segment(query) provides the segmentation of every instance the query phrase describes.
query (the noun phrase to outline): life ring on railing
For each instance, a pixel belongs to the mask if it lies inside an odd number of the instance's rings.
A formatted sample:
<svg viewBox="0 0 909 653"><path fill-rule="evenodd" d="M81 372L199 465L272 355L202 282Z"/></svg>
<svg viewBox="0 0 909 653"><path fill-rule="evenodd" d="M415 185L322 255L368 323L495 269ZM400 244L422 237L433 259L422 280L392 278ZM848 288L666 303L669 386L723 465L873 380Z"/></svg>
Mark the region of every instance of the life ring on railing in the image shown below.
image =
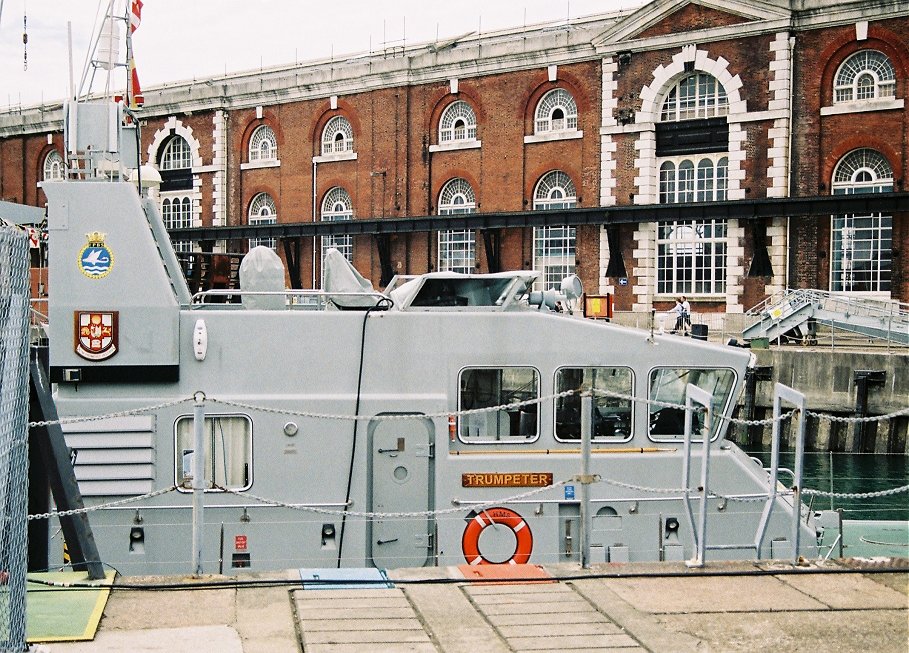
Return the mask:
<svg viewBox="0 0 909 653"><path fill-rule="evenodd" d="M481 511L471 518L463 533L462 540L462 550L466 560L471 565L500 564L526 564L531 556L533 545L533 538L530 528L521 515L509 509L503 508L492 508ZM506 526L513 532L516 541L515 550L509 559L501 563L492 562L484 557L479 551L479 539L483 530L493 524L500 524Z"/></svg>

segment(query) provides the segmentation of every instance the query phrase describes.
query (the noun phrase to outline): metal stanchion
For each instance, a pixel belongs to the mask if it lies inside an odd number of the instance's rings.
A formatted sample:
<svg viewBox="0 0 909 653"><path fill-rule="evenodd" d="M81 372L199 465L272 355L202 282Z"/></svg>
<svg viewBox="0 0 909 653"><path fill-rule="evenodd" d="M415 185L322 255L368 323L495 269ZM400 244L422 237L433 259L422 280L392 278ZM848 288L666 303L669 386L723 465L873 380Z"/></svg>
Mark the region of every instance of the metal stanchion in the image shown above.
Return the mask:
<svg viewBox="0 0 909 653"><path fill-rule="evenodd" d="M204 406L205 398L204 392L197 392L194 396L194 429L192 471L192 488L193 492L192 509L192 557L193 575L198 576L203 573L202 564L205 477L204 479L205 459L204 434L205 410Z"/></svg>
<svg viewBox="0 0 909 653"><path fill-rule="evenodd" d="M592 517L590 507L590 486L592 479L590 472L591 443L592 429L592 412L593 408L592 395L588 392L584 392L581 398L581 476L579 476L581 497L580 509L582 526L581 531L581 560L582 568L586 569L590 568L590 551L591 547L590 538L592 527Z"/></svg>

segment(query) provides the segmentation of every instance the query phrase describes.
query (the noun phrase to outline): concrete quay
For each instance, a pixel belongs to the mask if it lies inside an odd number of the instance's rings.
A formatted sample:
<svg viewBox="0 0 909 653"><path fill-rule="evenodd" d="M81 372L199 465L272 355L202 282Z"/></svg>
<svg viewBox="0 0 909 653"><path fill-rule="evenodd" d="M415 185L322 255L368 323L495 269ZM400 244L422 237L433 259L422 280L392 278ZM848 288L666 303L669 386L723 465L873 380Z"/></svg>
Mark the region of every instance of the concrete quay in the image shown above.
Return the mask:
<svg viewBox="0 0 909 653"><path fill-rule="evenodd" d="M303 589L297 569L281 573L201 578L121 578L117 580L93 642L42 644L37 649L54 653L115 652L323 653L351 651L477 653L503 653L515 651L681 652L778 650L799 651L865 651L905 653L909 647L909 565L904 558L877 565L849 560L796 566L780 562L709 563L703 570L688 569L682 564L603 564L584 571L577 564L544 565L552 582L469 582L456 567L389 570L394 588L342 589ZM216 589L197 589L214 583L237 583ZM169 589L150 589L160 583Z"/></svg>

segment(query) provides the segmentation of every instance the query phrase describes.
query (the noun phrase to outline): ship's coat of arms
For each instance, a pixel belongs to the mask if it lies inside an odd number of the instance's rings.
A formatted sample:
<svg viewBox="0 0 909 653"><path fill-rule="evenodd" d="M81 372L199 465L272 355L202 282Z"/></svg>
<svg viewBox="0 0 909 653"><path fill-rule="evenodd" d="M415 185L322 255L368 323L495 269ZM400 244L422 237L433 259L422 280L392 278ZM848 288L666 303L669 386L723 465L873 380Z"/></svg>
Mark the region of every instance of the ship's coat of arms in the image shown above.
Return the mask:
<svg viewBox="0 0 909 653"><path fill-rule="evenodd" d="M80 356L88 360L97 361L108 359L118 352L118 311L105 312L97 311L75 311L75 352Z"/></svg>

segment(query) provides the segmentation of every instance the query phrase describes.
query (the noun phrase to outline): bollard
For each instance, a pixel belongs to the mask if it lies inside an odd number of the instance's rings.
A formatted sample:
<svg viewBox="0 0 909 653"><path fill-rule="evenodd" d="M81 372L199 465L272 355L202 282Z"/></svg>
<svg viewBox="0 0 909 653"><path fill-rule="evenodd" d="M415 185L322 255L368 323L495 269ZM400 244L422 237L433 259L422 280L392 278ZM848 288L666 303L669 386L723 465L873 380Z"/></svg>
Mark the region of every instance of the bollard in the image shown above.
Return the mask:
<svg viewBox="0 0 909 653"><path fill-rule="evenodd" d="M203 573L202 564L203 531L204 517L204 501L205 481L204 474L205 464L204 431L205 411L204 407L205 395L200 391L195 393L194 416L194 430L192 472L192 489L193 493L192 506L192 563L194 576L199 576Z"/></svg>

